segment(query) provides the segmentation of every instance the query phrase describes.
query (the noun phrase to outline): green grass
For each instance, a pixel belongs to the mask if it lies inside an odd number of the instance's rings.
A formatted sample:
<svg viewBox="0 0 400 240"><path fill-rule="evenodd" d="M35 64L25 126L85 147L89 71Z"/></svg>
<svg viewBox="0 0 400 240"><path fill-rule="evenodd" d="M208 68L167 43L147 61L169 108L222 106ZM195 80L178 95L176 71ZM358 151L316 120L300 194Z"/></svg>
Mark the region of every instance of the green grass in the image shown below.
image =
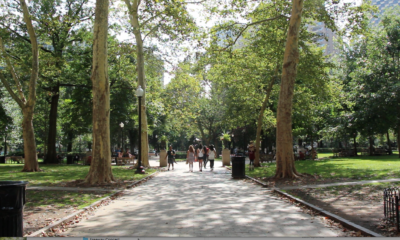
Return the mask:
<svg viewBox="0 0 400 240"><path fill-rule="evenodd" d="M301 161L296 161L295 164L297 171L301 173L317 174L324 178L348 178L361 180L371 180L393 178L400 178L400 160L398 155L394 154L393 155L377 156L362 156L343 158L338 158L316 161L309 160ZM261 168L255 168L255 170L250 172L246 169L246 174L252 177L270 177L274 176L276 168L276 163L263 163Z"/></svg>
<svg viewBox="0 0 400 240"><path fill-rule="evenodd" d="M333 153L318 153L318 158L332 157L333 155Z"/></svg>
<svg viewBox="0 0 400 240"><path fill-rule="evenodd" d="M89 166L77 165L39 165L43 172L21 172L23 164L2 164L0 167L0 181L29 181L29 185L46 185L44 186L58 185L63 182L67 182L85 178L89 170ZM146 174L134 174L135 170L129 169L124 166L113 166L112 169L114 177L118 180L138 180L147 176L155 172L155 169L146 169Z"/></svg>
<svg viewBox="0 0 400 240"><path fill-rule="evenodd" d="M56 208L76 207L76 208L80 209L89 205L99 200L104 197L113 194L111 193L106 193L84 192L58 191L52 191L30 190L26 190L26 202L25 207L33 207L31 208L40 207L46 207L50 205Z"/></svg>

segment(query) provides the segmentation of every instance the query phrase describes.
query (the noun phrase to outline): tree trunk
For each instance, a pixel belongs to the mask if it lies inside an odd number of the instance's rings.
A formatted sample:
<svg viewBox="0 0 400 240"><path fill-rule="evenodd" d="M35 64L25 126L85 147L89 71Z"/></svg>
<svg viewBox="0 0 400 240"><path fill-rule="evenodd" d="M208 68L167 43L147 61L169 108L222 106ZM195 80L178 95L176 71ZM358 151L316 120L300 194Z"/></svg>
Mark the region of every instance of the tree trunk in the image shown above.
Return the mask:
<svg viewBox="0 0 400 240"><path fill-rule="evenodd" d="M4 146L4 156L8 155L7 154L7 133L5 133Z"/></svg>
<svg viewBox="0 0 400 240"><path fill-rule="evenodd" d="M57 113L58 109L59 91L59 86L57 85L58 86L54 87L52 92L53 94L51 98L51 102L49 118L49 124L48 143L47 147L48 151L45 159L45 163L58 163L56 146L57 128Z"/></svg>
<svg viewBox="0 0 400 240"><path fill-rule="evenodd" d="M71 131L69 132L68 133L68 141L67 148L67 152L72 152L72 146L74 135Z"/></svg>
<svg viewBox="0 0 400 240"><path fill-rule="evenodd" d="M264 114L265 109L270 97L270 94L272 90L275 80L275 76L269 81L271 81L268 86L268 88L266 92L265 98L262 105L259 115L257 125L256 137L255 152L255 158L254 165L255 167L259 167L261 166L260 161L260 150L259 152L260 146L260 142L262 126Z"/></svg>
<svg viewBox="0 0 400 240"><path fill-rule="evenodd" d="M96 0L93 49L93 64L91 77L93 88L93 145L92 160L89 172L84 181L90 184L98 184L107 183L113 181L114 177L112 173L111 164L110 125L109 121L110 113L110 94L108 74L107 49L108 12L109 0Z"/></svg>
<svg viewBox="0 0 400 240"><path fill-rule="evenodd" d="M357 156L358 155L357 152L357 148L356 137L354 134L354 155Z"/></svg>
<svg viewBox="0 0 400 240"><path fill-rule="evenodd" d="M141 147L142 151L141 152L141 164L145 167L149 167L148 154L148 131L147 126L146 103L146 82L144 68L144 58L143 41L140 29L138 11L140 0L134 0L131 5L130 0L124 0L129 10L130 23L133 28L133 32L135 36L136 43L137 57L137 64L138 84L143 88L144 92L142 99L140 108L141 112L141 134L141 142L142 140Z"/></svg>
<svg viewBox="0 0 400 240"><path fill-rule="evenodd" d="M278 178L295 178L299 175L295 168L293 151L292 124L292 103L294 88L294 83L297 73L297 64L299 60L298 42L302 11L303 7L303 0L292 0L292 8L284 56L281 85L278 105L277 120L277 134L276 132L277 146L276 161L277 165L275 177Z"/></svg>
<svg viewBox="0 0 400 240"><path fill-rule="evenodd" d="M369 143L370 147L369 148L370 152L370 156L374 155L373 154L373 141L371 135L369 138Z"/></svg>
<svg viewBox="0 0 400 240"><path fill-rule="evenodd" d="M24 155L25 162L24 167L22 171L25 172L35 172L40 170L39 168L36 149L36 145L33 126L33 109L26 107L23 111L23 119L22 126L23 130L24 150Z"/></svg>
<svg viewBox="0 0 400 240"><path fill-rule="evenodd" d="M388 146L388 150L391 155L392 150L391 149L391 144L389 134L389 129L386 134L387 138Z"/></svg>
<svg viewBox="0 0 400 240"><path fill-rule="evenodd" d="M400 124L398 124L397 133L397 143L399 155L399 159L400 157Z"/></svg>

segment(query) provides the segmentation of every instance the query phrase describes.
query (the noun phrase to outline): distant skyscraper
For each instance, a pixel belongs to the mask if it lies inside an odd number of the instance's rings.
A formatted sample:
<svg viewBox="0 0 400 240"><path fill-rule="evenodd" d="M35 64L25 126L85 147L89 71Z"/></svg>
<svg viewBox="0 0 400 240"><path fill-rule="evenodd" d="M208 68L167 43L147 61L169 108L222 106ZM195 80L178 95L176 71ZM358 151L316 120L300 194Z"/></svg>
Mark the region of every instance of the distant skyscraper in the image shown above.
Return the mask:
<svg viewBox="0 0 400 240"><path fill-rule="evenodd" d="M400 0L371 0L372 4L378 6L381 14L385 9L396 6L400 6ZM370 21L374 24L378 24L380 20L379 18L375 18Z"/></svg>
<svg viewBox="0 0 400 240"><path fill-rule="evenodd" d="M309 31L311 31L317 34L315 41L321 46L326 46L325 54L334 54L335 52L333 41L335 34L329 29L325 27L323 23L319 22L315 24L308 26ZM400 0L373 0L370 2L374 5L378 6L380 12L377 14L384 12L388 8L400 5ZM347 0L346 3L350 3L351 5L355 6L361 2L357 0ZM380 22L380 18L374 18L370 20L372 24L377 24ZM342 26L345 22L345 18L339 18L337 24ZM324 37L325 37L329 40L327 42Z"/></svg>

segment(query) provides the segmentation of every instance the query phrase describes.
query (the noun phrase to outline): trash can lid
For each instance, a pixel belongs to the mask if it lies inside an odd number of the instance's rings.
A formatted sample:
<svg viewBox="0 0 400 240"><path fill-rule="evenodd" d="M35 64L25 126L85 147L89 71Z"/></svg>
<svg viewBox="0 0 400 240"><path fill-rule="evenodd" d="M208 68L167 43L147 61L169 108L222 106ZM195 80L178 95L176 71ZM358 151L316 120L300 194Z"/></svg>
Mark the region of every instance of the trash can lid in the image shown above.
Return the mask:
<svg viewBox="0 0 400 240"><path fill-rule="evenodd" d="M0 187L7 186L25 185L26 185L30 182L26 181L0 181Z"/></svg>

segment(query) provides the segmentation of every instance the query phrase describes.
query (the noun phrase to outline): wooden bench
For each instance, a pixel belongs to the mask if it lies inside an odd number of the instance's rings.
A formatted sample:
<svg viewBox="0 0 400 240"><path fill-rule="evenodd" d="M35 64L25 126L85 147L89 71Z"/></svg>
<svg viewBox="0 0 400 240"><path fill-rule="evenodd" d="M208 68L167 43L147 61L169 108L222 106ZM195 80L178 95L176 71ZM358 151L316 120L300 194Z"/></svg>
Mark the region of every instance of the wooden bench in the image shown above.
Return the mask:
<svg viewBox="0 0 400 240"><path fill-rule="evenodd" d="M24 158L21 157L23 156L8 156L10 157L6 157L6 162L9 161L11 163L24 164Z"/></svg>
<svg viewBox="0 0 400 240"><path fill-rule="evenodd" d="M272 154L260 154L260 163L267 162L271 162L271 164L274 157L274 155Z"/></svg>
<svg viewBox="0 0 400 240"><path fill-rule="evenodd" d="M134 162L134 156L130 157L132 158L128 157L117 157L113 159L116 159L116 165L118 166L122 165L126 165L132 163L133 166Z"/></svg>

